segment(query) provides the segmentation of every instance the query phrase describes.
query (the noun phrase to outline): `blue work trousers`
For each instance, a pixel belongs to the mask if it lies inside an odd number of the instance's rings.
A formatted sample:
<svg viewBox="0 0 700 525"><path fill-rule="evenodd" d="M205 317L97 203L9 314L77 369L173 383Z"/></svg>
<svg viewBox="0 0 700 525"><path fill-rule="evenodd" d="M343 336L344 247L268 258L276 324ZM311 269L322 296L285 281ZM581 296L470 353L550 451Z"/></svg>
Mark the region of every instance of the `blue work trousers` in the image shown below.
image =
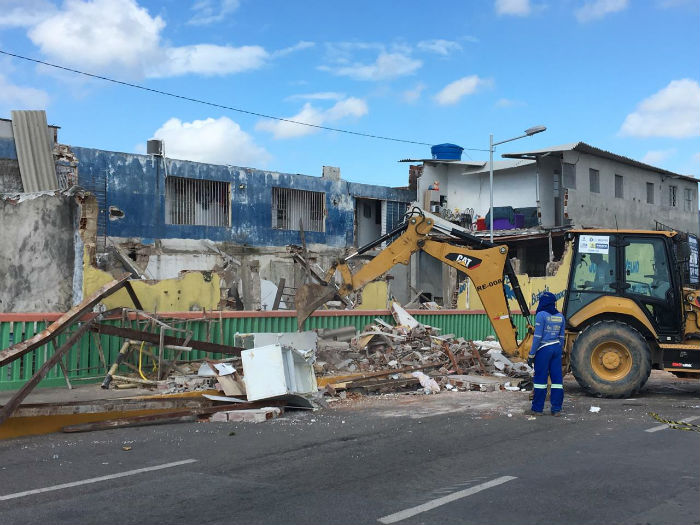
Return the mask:
<svg viewBox="0 0 700 525"><path fill-rule="evenodd" d="M562 408L564 394L562 380L562 349L561 344L557 343L538 348L535 357L535 362L534 366L535 370L533 381L534 385L534 393L531 410L535 412L543 412L547 389L548 375L551 380L550 404L551 404L551 413L560 412Z"/></svg>

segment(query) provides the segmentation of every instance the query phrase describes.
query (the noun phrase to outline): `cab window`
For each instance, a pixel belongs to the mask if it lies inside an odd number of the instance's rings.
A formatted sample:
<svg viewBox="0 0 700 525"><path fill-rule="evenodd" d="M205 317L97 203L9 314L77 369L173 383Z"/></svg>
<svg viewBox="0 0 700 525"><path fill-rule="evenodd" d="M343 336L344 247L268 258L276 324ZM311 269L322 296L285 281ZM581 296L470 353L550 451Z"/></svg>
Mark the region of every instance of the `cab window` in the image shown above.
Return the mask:
<svg viewBox="0 0 700 525"><path fill-rule="evenodd" d="M615 289L610 286L615 282L615 250L609 250L608 253L584 253L578 252L574 261L574 271L571 288L575 291L583 291L609 293L613 293Z"/></svg>
<svg viewBox="0 0 700 525"><path fill-rule="evenodd" d="M664 246L664 241L660 239L637 239L629 240L629 244L625 248L625 280L628 286L626 293L664 300L667 300L667 293L671 288L670 272Z"/></svg>

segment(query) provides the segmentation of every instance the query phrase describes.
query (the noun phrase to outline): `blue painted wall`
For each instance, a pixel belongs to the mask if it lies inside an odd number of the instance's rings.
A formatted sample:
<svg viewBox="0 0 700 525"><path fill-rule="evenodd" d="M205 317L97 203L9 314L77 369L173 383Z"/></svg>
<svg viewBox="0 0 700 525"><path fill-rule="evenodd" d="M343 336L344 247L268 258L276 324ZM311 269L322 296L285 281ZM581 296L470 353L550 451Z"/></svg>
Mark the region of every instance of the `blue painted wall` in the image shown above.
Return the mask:
<svg viewBox="0 0 700 525"><path fill-rule="evenodd" d="M341 180L336 182L317 177L168 159L167 163L168 175L188 178L229 182L231 190L231 227L215 227L165 224L165 174L163 160L145 155L137 155L86 148L72 147L79 160L79 178L81 186L91 190L106 187L106 214L110 206L115 206L124 212L124 217L115 221L107 221L107 235L120 237L206 239L252 246L282 246L300 242L299 231L272 229L272 187L279 187L326 192L326 232L306 232L306 242L340 247L353 245L353 231L355 198L371 198L409 203L415 200L415 191L353 183Z"/></svg>
<svg viewBox="0 0 700 525"><path fill-rule="evenodd" d="M17 159L17 155L14 140L9 138L0 138L0 158L7 159Z"/></svg>

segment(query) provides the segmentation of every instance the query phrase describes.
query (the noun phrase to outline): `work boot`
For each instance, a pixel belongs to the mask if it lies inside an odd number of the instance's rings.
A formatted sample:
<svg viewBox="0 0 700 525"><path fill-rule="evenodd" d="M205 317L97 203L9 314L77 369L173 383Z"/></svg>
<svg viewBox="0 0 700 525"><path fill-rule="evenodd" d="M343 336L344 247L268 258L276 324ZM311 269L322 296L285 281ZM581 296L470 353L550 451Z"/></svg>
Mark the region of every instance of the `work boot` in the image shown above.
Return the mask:
<svg viewBox="0 0 700 525"><path fill-rule="evenodd" d="M531 409L529 409L524 411L524 415L531 416L541 416L544 414L541 412L534 411Z"/></svg>
<svg viewBox="0 0 700 525"><path fill-rule="evenodd" d="M561 412L557 411L558 412L551 412L551 415L554 417L559 417L561 416Z"/></svg>

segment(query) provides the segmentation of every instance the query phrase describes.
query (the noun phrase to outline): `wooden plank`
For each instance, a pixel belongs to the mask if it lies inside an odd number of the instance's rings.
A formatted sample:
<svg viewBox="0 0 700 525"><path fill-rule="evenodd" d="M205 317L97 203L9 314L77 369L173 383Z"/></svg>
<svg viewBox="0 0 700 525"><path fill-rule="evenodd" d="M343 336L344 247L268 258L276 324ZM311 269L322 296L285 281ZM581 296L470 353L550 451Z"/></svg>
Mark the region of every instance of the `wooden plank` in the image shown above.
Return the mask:
<svg viewBox="0 0 700 525"><path fill-rule="evenodd" d="M143 341L156 345L160 345L160 334L147 332L133 329L119 327L102 323L95 323L90 329L101 334L117 336L132 340ZM245 348L237 347L232 347L215 343L195 340L193 336L186 346L209 353L219 353L240 356L241 351ZM184 346L185 339L181 339L174 336L164 336L163 344L172 345Z"/></svg>
<svg viewBox="0 0 700 525"><path fill-rule="evenodd" d="M125 286L126 290L132 301L137 310L143 310L143 308L130 282L126 281Z"/></svg>
<svg viewBox="0 0 700 525"><path fill-rule="evenodd" d="M91 311L93 307L105 297L111 295L122 287L126 285L129 276L127 275L120 279L114 280L104 286L92 295L79 304L72 308L48 327L29 339L13 345L6 349L0 351L0 367L26 354L39 347L48 343L69 326L73 324L85 314Z"/></svg>
<svg viewBox="0 0 700 525"><path fill-rule="evenodd" d="M272 305L272 310L278 310L280 305L286 280L283 276L278 284L277 292Z"/></svg>

